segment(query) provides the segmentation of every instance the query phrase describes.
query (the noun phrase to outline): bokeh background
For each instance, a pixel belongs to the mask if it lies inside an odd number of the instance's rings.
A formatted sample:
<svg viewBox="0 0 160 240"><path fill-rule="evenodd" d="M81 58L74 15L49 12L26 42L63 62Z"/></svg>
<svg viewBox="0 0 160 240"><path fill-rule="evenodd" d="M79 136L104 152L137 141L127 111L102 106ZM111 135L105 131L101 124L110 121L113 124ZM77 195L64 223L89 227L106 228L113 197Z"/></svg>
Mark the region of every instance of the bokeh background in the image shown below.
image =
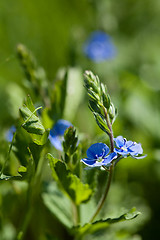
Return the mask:
<svg viewBox="0 0 160 240"><path fill-rule="evenodd" d="M123 0L119 1L113 0L83 0L79 1L73 0L35 0L31 1L23 0L0 0L0 128L1 134L0 139L4 138L5 132L16 120L19 115L18 110L28 93L23 83L24 75L18 60L16 51L17 45L21 43L31 50L37 60L38 64L45 69L48 81L54 84L57 75L64 67L70 67L71 85L75 86L75 90L78 94L79 89L74 84L75 78L82 79L84 70L92 70L107 86L114 105L118 108L119 115L114 125L114 136L122 135L129 139L141 142L145 153L147 157L141 160L125 159L118 164L115 172L113 185L107 207L111 204L112 208L129 208L135 205L142 214L138 223L129 226L130 232L134 232L134 240L142 239L147 240L160 238L160 112L160 31L159 27L160 19L160 2L148 0ZM90 141L105 138L95 122L91 113L88 108L87 97L82 87L79 99L72 100L72 104L77 101L76 107L66 112L66 118L76 126L79 132L87 134ZM84 44L92 32L102 30L111 37L116 49L116 57L100 62L95 62L87 58L83 50ZM112 233L110 239L114 239ZM112 213L111 209L107 210Z"/></svg>

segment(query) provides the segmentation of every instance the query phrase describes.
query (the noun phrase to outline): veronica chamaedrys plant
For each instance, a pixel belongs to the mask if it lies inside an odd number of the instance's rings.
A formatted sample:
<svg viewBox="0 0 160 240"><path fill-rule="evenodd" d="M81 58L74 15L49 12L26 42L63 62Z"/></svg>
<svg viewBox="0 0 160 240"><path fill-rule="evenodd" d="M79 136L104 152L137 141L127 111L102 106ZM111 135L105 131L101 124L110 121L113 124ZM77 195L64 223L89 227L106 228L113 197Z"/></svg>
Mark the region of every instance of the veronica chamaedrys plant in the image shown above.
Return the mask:
<svg viewBox="0 0 160 240"><path fill-rule="evenodd" d="M96 210L90 221L91 223L95 218L101 209L103 205L108 194L111 182L113 172L114 168L121 158L131 156L135 158L142 158L146 156L142 156L143 150L140 143L132 142L127 140L121 136L114 138L112 127L117 115L117 110L112 102L110 97L107 92L107 88L101 83L98 77L94 75L91 71L85 71L85 77L84 81L85 85L89 98L89 107L92 112L99 127L109 136L110 144L110 149L106 144L102 143L96 143L90 146L87 151L87 158L81 159L81 162L90 167L103 167L108 173L108 179L104 194L100 200ZM116 149L115 147L116 144Z"/></svg>
<svg viewBox="0 0 160 240"><path fill-rule="evenodd" d="M95 32L91 33L89 37L86 41L84 45L84 52L86 56L90 59L95 62L99 62L111 59L115 57L116 53L116 49L114 45L110 36L104 32L102 31L93 31Z"/></svg>
<svg viewBox="0 0 160 240"><path fill-rule="evenodd" d="M63 151L63 148L62 143L64 139L64 134L65 130L71 126L73 126L70 122L66 120L61 119L59 120L58 120L50 131L49 135L49 139L51 143L57 150L62 151Z"/></svg>

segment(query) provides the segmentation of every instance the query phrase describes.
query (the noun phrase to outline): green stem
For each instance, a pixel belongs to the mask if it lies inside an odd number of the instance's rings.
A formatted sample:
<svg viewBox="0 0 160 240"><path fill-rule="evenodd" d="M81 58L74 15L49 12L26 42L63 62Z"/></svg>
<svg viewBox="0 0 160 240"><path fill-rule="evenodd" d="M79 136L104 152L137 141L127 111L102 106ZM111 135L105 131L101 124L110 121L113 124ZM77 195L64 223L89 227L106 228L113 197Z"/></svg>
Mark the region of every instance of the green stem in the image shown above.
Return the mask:
<svg viewBox="0 0 160 240"><path fill-rule="evenodd" d="M95 212L92 217L91 216L90 222L94 222L93 221L100 211L107 197L109 190L112 178L113 172L113 165L111 165L108 178L106 188L104 193L98 204L97 208Z"/></svg>
<svg viewBox="0 0 160 240"><path fill-rule="evenodd" d="M104 168L108 173L109 171L109 174L106 187L105 191L102 197L99 202L96 210L92 217L91 216L90 222L94 222L93 221L100 211L103 206L104 203L107 197L109 190L112 178L114 166L113 164L111 165L109 170L104 167ZM105 107L103 107L103 109L105 116L108 127L110 131L109 134L111 148L111 152L114 152L114 140L112 127L107 111Z"/></svg>

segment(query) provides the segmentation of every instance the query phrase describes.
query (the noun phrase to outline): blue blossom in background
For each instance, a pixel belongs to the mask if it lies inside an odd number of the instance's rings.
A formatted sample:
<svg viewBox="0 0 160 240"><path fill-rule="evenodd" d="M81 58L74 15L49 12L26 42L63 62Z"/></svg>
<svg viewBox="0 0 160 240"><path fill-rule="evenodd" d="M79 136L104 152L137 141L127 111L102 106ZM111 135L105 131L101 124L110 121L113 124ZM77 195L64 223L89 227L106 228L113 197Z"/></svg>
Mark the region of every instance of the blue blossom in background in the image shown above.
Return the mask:
<svg viewBox="0 0 160 240"><path fill-rule="evenodd" d="M81 159L81 163L82 162L86 165L90 167L96 167L105 166L109 165L112 161L114 159L118 156L117 155L115 152L108 154L110 150L108 146L106 144L102 143L95 143L88 148L87 153L87 158L85 158Z"/></svg>
<svg viewBox="0 0 160 240"><path fill-rule="evenodd" d="M12 125L8 131L7 131L6 135L6 139L8 142L12 142L13 136L16 130L16 128L13 124L13 127Z"/></svg>
<svg viewBox="0 0 160 240"><path fill-rule="evenodd" d="M129 140L128 142L125 138L121 137L123 136L119 136L116 138L114 138L115 144L117 148L115 148L115 152L125 157L128 155L129 155L137 159L143 158L147 156L146 155L138 157L140 156L138 155L142 155L143 151L143 150L140 143L133 142Z"/></svg>
<svg viewBox="0 0 160 240"><path fill-rule="evenodd" d="M65 120L61 119L56 122L56 123L50 131L49 138L51 143L56 149L61 151L63 150L62 143L64 139L64 133L67 128L73 125L69 122Z"/></svg>
<svg viewBox="0 0 160 240"><path fill-rule="evenodd" d="M100 31L96 31L92 33L89 38L86 42L84 46L84 52L87 57L93 61L98 62L104 61L112 58L115 57L116 53L116 50L114 44L113 44L110 36L104 32Z"/></svg>

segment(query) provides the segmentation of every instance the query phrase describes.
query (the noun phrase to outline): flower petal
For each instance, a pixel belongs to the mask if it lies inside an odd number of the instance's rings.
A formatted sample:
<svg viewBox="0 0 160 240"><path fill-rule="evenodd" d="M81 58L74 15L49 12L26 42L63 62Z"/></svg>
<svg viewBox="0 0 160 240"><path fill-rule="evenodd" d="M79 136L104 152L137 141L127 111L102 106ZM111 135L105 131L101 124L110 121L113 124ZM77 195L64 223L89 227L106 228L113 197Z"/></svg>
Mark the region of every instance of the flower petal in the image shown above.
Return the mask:
<svg viewBox="0 0 160 240"><path fill-rule="evenodd" d="M122 149L118 149L116 147L114 151L119 154L125 156L128 154L129 154L129 152Z"/></svg>
<svg viewBox="0 0 160 240"><path fill-rule="evenodd" d="M130 141L126 141L125 146L127 148L131 147L134 143L133 141L129 140Z"/></svg>
<svg viewBox="0 0 160 240"><path fill-rule="evenodd" d="M86 165L90 167L98 167L102 166L102 162L97 162L97 161L93 159L92 161L92 159L84 158L85 159L81 159L81 163L82 162Z"/></svg>
<svg viewBox="0 0 160 240"><path fill-rule="evenodd" d="M143 150L140 143L137 144L136 142L134 145L129 148L129 150L131 150L130 154L132 155L136 155L144 153L143 152Z"/></svg>
<svg viewBox="0 0 160 240"><path fill-rule="evenodd" d="M111 153L105 158L104 159L102 162L103 164L101 165L107 165L113 160L117 157L117 153L113 152Z"/></svg>
<svg viewBox="0 0 160 240"><path fill-rule="evenodd" d="M123 147L126 141L122 136L117 136L119 137L115 138L114 139L115 142L117 147L119 148Z"/></svg>
<svg viewBox="0 0 160 240"><path fill-rule="evenodd" d="M102 143L96 143L92 145L88 148L87 153L87 157L91 159L97 159L95 158L106 156L109 152L109 148L106 144Z"/></svg>
<svg viewBox="0 0 160 240"><path fill-rule="evenodd" d="M131 155L132 158L137 159L142 159L146 157L148 155L146 154L147 155L137 156L133 156Z"/></svg>

